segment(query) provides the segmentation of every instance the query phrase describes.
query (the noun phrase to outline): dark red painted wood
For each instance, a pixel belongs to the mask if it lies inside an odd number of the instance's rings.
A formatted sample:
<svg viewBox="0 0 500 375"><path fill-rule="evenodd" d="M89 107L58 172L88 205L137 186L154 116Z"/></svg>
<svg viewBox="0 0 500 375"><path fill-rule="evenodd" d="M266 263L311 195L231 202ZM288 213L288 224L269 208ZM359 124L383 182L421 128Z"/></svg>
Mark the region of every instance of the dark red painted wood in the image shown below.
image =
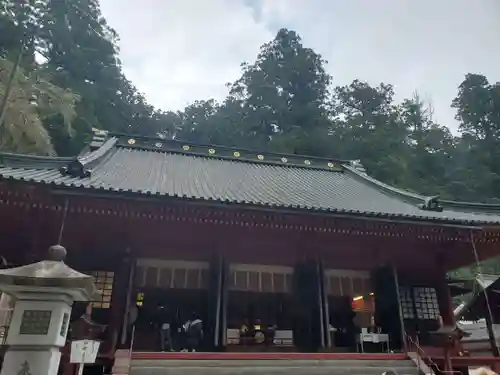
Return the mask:
<svg viewBox="0 0 500 375"><path fill-rule="evenodd" d="M194 260L210 259L214 253L222 253L231 261L243 263L261 263L290 265L306 257L322 257L326 267L357 269L369 269L388 262L393 263L405 272L413 270L421 274L423 268L430 274L438 251L442 254L445 270L474 262L474 253L468 239L469 231L439 226L424 226L330 217L316 215L250 211L243 208L210 207L175 201L153 202L97 198L85 196L68 196L54 195L46 188L7 184L0 184L0 198L10 202L0 206L0 237L3 241L1 253L15 257L18 252L39 251L38 257L46 251L46 247L57 241L62 221L65 202L70 199L62 241L69 251L98 254L97 262L106 253L122 254L129 247L133 256ZM500 242L477 244L480 259L500 253ZM420 240L416 236L434 236L434 240ZM314 232L306 228L321 227L326 231ZM444 236L455 236L462 241L446 240ZM43 217L40 224L34 217ZM235 220L244 224L235 226ZM370 236L361 232L371 231Z"/></svg>

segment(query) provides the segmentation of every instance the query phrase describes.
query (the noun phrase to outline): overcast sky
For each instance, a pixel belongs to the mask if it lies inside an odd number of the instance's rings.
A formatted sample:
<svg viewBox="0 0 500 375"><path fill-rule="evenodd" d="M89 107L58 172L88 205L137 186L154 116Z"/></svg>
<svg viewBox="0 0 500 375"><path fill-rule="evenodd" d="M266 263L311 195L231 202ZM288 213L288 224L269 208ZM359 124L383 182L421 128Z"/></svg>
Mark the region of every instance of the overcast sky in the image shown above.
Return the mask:
<svg viewBox="0 0 500 375"><path fill-rule="evenodd" d="M334 85L347 84L356 78L375 84L382 82L395 84L397 99L408 97L416 90L434 105L436 121L455 128L454 113L449 106L464 75L469 71L486 75L490 81L500 80L500 0L238 0L100 0L103 13L108 22L120 35L121 57L126 75L146 96L150 103L165 110L177 110L197 99L224 98L227 92L225 84L237 78L240 73L239 65L243 61L253 62L260 46L273 37L278 29L284 27L295 30L302 36L304 45L314 49L329 61L327 68L334 78Z"/></svg>

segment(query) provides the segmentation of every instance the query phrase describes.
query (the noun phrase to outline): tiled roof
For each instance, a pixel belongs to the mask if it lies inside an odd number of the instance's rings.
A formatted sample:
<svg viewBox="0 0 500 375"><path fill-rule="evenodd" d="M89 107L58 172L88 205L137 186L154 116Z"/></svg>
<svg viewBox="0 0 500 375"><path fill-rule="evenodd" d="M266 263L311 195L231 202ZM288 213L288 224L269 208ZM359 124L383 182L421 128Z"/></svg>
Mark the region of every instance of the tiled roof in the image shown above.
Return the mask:
<svg viewBox="0 0 500 375"><path fill-rule="evenodd" d="M109 137L90 152L77 159L36 157L5 154L0 155L0 178L25 181L63 187L69 187L116 192L122 192L195 199L216 202L245 204L263 207L280 208L392 218L396 217L417 220L434 220L465 223L500 223L500 207L488 205L443 202L395 189L369 177L363 172L344 161L322 159L288 155L264 154L243 150L235 150L222 147L189 145L180 142L155 139Z"/></svg>

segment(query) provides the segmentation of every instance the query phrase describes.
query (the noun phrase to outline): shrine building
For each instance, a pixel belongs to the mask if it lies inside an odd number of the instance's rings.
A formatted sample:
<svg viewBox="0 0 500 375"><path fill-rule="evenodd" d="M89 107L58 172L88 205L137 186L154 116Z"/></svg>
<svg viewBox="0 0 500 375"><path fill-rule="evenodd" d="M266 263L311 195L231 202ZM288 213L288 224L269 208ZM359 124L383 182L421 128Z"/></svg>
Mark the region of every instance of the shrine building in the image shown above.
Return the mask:
<svg viewBox="0 0 500 375"><path fill-rule="evenodd" d="M98 361L111 362L117 349L132 347L133 352L159 352L158 313L183 324L194 313L202 319L205 333L200 351L261 352L405 352L407 339L419 335L420 345L429 345L425 334L456 323L446 279L447 272L500 254L500 205L448 201L397 189L370 177L358 162L272 153L154 138L132 137L96 131L90 146L76 158L0 154L0 221L1 255L6 267L22 265L42 259L49 245L62 244L68 251L67 264L80 272L94 275L101 296L85 309L74 307L74 321L87 310L103 341ZM378 335L374 343L359 342L360 332Z"/></svg>

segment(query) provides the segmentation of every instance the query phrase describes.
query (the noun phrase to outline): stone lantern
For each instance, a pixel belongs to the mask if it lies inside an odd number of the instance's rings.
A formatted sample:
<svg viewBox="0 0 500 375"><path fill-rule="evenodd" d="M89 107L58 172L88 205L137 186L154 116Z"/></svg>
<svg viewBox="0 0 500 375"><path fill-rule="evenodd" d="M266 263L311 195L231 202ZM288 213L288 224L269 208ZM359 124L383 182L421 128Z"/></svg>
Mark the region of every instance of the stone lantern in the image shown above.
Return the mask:
<svg viewBox="0 0 500 375"><path fill-rule="evenodd" d="M0 292L6 293L13 297L15 302L6 342L8 346L0 375L30 374L35 375L57 375L61 354L59 349L65 345L73 301L87 301L95 299L98 295L93 281L93 277L79 272L67 266L64 262L66 251L61 245L54 245L49 250L47 259L36 263L15 268L0 270Z"/></svg>

